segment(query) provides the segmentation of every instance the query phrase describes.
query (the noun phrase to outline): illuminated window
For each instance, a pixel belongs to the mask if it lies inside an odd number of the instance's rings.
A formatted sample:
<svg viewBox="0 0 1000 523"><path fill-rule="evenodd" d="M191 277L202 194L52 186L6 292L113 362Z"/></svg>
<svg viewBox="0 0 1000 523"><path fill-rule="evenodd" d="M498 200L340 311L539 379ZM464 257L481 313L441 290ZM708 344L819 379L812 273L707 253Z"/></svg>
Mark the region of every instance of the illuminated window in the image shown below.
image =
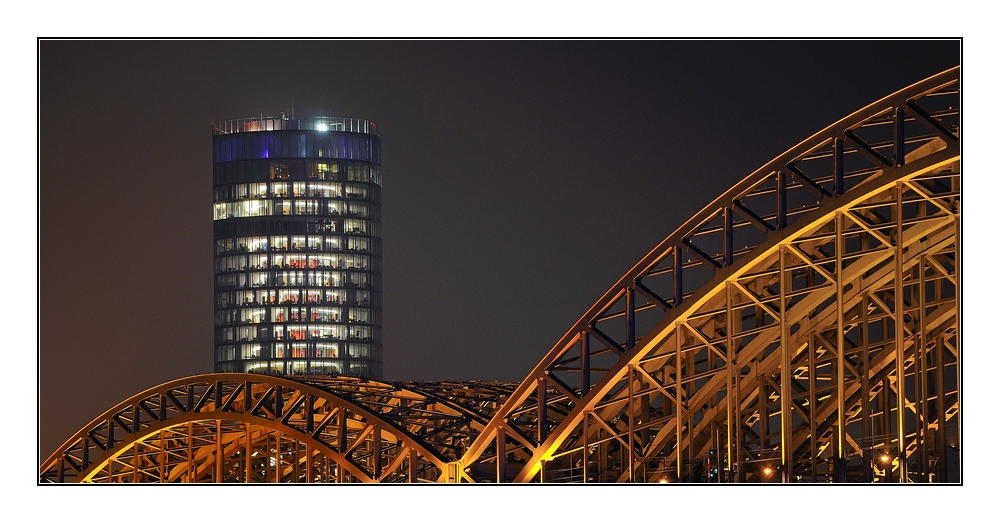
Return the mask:
<svg viewBox="0 0 1000 523"><path fill-rule="evenodd" d="M288 183L271 183L271 197L288 197Z"/></svg>
<svg viewBox="0 0 1000 523"><path fill-rule="evenodd" d="M344 221L344 232L350 234L363 234L367 232L367 220L348 219Z"/></svg>
<svg viewBox="0 0 1000 523"><path fill-rule="evenodd" d="M310 173L310 178L322 180L331 180L336 179L336 175L339 166L336 164L318 163L313 165L313 167ZM321 157L323 151L321 148L319 151Z"/></svg>
<svg viewBox="0 0 1000 523"><path fill-rule="evenodd" d="M351 199L365 199L367 196L367 189L365 185L357 184L345 184L344 189L344 194L346 198Z"/></svg>
<svg viewBox="0 0 1000 523"><path fill-rule="evenodd" d="M272 236L271 241L272 249L277 250L288 250L288 238L285 236Z"/></svg>
<svg viewBox="0 0 1000 523"><path fill-rule="evenodd" d="M352 164L347 166L346 172L348 181L358 181L369 182L369 171L367 165L354 165Z"/></svg>
<svg viewBox="0 0 1000 523"><path fill-rule="evenodd" d="M275 179L284 180L289 179L290 171L288 165L283 163L272 163L270 166L270 179L275 180Z"/></svg>

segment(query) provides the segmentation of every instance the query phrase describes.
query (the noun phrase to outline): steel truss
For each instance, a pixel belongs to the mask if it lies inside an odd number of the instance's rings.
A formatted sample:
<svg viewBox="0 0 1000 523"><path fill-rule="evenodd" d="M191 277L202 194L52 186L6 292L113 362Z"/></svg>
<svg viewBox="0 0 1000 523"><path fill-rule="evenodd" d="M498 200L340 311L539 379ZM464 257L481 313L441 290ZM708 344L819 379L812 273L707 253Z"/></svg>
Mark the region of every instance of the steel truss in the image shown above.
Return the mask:
<svg viewBox="0 0 1000 523"><path fill-rule="evenodd" d="M241 374L200 375L167 383L126 400L82 429L41 465L40 482L800 482L960 482L960 204L959 69L954 67L859 110L804 141L738 183L661 242L585 313L519 385L498 383L384 383L346 378L286 378Z"/></svg>
<svg viewBox="0 0 1000 523"><path fill-rule="evenodd" d="M189 377L162 385L128 399L88 424L41 465L40 482L443 482L457 479L457 469L453 464L513 389L513 384L475 382L391 384L348 378L287 378L241 374L214 374Z"/></svg>
<svg viewBox="0 0 1000 523"><path fill-rule="evenodd" d="M920 82L852 114L789 150L736 185L669 236L621 279L573 326L525 379L461 460L464 482L641 482L646 481L783 482L952 482L960 480L957 465L947 466L949 444L957 450L960 411L959 272L960 207L959 70L955 68Z"/></svg>

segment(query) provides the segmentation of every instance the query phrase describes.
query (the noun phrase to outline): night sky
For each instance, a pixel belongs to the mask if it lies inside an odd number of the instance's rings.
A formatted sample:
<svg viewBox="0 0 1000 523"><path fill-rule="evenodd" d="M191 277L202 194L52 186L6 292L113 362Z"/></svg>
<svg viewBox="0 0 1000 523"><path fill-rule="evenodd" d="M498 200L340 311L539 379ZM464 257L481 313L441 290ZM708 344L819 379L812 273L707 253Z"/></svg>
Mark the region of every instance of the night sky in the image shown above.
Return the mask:
<svg viewBox="0 0 1000 523"><path fill-rule="evenodd" d="M961 62L958 40L793 41L42 41L39 45L39 424L39 462L90 420L129 396L166 381L213 370L212 121L293 112L299 117L319 115L368 119L377 123L383 146L384 367L386 380L521 380L571 325L627 270L686 219L759 166L854 110Z"/></svg>

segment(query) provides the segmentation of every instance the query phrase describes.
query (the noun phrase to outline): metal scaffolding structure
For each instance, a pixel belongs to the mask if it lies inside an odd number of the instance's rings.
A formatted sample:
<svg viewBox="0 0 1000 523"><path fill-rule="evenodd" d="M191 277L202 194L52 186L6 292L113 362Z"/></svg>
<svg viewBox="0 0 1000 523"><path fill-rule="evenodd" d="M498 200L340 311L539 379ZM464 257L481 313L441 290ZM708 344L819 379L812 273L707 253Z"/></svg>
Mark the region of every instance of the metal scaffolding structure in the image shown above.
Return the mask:
<svg viewBox="0 0 1000 523"><path fill-rule="evenodd" d="M392 384L343 379L294 379L236 374L197 376L169 383L131 398L86 427L41 465L41 482L97 481L676 482L960 482L960 207L959 68L954 68L922 81L859 110L788 150L731 188L660 243L585 313L518 386L495 383Z"/></svg>

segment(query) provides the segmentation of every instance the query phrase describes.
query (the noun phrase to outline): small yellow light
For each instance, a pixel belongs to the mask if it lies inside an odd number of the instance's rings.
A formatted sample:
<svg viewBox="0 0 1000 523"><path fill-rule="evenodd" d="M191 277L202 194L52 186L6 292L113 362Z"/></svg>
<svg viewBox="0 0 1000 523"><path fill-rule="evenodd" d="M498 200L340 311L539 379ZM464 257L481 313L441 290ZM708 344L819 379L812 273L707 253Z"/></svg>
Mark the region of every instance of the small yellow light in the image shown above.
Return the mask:
<svg viewBox="0 0 1000 523"><path fill-rule="evenodd" d="M769 475L772 473L772 469L770 467L766 467L764 470L764 473L768 475Z"/></svg>
<svg viewBox="0 0 1000 523"><path fill-rule="evenodd" d="M882 455L881 457L881 461L884 463L888 462L889 460L889 456L887 455Z"/></svg>
<svg viewBox="0 0 1000 523"><path fill-rule="evenodd" d="M664 484L666 484L668 482L666 478L663 478L659 480L659 483Z"/></svg>

